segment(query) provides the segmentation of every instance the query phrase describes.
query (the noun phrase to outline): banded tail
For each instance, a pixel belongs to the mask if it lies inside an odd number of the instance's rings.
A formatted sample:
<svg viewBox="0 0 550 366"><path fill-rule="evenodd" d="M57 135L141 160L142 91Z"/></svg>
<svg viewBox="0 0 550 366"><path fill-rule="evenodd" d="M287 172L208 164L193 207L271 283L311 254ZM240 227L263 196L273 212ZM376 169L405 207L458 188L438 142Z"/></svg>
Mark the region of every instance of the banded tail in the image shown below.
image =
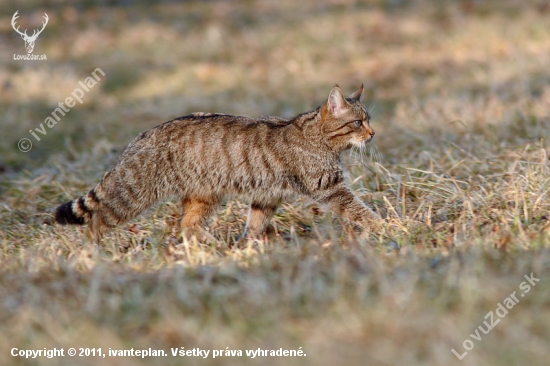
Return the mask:
<svg viewBox="0 0 550 366"><path fill-rule="evenodd" d="M78 198L72 201L67 202L57 207L55 214L55 222L61 225L83 225L89 222L92 218L93 213L98 207L99 201L93 189L85 195Z"/></svg>

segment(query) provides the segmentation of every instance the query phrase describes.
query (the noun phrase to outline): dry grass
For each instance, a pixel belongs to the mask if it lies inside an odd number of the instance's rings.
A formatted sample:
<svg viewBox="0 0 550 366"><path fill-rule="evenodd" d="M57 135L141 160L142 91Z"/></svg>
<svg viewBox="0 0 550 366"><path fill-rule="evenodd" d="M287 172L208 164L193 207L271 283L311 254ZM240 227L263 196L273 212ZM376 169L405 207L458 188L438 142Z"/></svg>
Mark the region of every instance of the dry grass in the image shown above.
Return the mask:
<svg viewBox="0 0 550 366"><path fill-rule="evenodd" d="M548 8L536 2L376 2L357 6L346 1L318 2L214 2L182 4L167 3L151 7L34 6L19 12L38 19L46 9L51 22L37 42L35 54L47 53L49 62L5 61L24 51L22 41L7 25L15 9L0 12L2 54L0 76L3 137L0 141L0 364L74 364L75 359L40 359L27 363L9 356L11 348L75 347L130 348L274 349L303 347L307 358L245 358L187 359L79 358L78 364L134 365L139 363L221 365L233 364L390 365L545 365L550 357L549 202L550 34L547 30ZM255 116L265 114L289 116L317 106L336 82L349 92L364 81L368 87L367 103L372 103L376 144L367 155L350 153L345 157L352 189L388 215L384 237L363 238L316 205L300 200L283 204L274 221L275 234L267 241L242 249L228 249L226 244L244 228L246 201L227 200L210 222L210 242L190 241L170 248L163 244L178 208L168 201L161 203L125 227L109 232L99 250L85 241L81 229L53 226L52 213L56 205L84 193L95 184L135 133L175 117L199 110ZM16 148L17 141L34 128L97 66L108 74L92 92L24 155ZM469 337L484 320L532 272L541 280L489 334L476 341ZM450 351L463 352L462 342L469 338L476 346L461 362Z"/></svg>

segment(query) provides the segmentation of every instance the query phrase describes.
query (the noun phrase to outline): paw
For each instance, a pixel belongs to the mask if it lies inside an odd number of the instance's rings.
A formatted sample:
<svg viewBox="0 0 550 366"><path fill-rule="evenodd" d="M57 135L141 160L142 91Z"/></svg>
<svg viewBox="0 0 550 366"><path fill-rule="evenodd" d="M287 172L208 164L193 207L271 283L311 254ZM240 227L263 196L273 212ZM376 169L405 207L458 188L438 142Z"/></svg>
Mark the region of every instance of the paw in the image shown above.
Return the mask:
<svg viewBox="0 0 550 366"><path fill-rule="evenodd" d="M252 245L256 243L261 242L262 243L267 241L268 237L266 232L263 233L258 235L253 235L244 233L233 242L229 243L228 247L231 248L237 248L241 249L245 248L249 245Z"/></svg>
<svg viewBox="0 0 550 366"><path fill-rule="evenodd" d="M365 232L369 234L373 234L379 236L379 235L383 235L385 232L386 221L376 214L376 218L369 217L365 224L363 225L364 231L362 232Z"/></svg>

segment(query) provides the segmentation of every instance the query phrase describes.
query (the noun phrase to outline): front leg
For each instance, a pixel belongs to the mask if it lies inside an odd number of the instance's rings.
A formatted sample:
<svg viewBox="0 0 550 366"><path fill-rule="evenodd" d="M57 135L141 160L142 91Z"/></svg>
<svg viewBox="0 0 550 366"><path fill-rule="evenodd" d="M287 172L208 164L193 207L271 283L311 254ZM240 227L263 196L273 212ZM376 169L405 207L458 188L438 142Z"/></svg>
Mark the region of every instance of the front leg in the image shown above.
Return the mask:
<svg viewBox="0 0 550 366"><path fill-rule="evenodd" d="M338 184L323 192L322 194L315 197L320 203L328 204L331 211L347 220L354 222L366 229L373 230L377 229L381 221L380 216L367 206L364 202L354 195L348 187L343 184Z"/></svg>
<svg viewBox="0 0 550 366"><path fill-rule="evenodd" d="M238 240L239 243L246 239L254 239L259 237L267 228L271 219L277 208L277 203L264 203L256 201L252 201L249 211L245 228L242 235Z"/></svg>

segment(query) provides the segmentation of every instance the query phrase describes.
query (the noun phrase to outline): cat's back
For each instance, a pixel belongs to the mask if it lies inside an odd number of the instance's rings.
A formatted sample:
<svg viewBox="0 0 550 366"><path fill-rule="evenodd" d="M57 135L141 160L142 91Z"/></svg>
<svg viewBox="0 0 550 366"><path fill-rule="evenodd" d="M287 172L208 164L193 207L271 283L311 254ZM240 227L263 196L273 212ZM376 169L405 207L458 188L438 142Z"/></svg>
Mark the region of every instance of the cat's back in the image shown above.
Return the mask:
<svg viewBox="0 0 550 366"><path fill-rule="evenodd" d="M167 129L172 131L179 130L183 131L203 128L207 130L213 128L214 130L223 129L239 131L245 129L249 131L254 129L263 130L275 129L289 125L292 121L281 118L268 116L257 118L215 113L207 113L200 112L180 117L162 124L152 129L161 131Z"/></svg>
<svg viewBox="0 0 550 366"><path fill-rule="evenodd" d="M253 118L223 114L199 113L193 113L164 123L141 133L130 143L120 158L121 162L128 159L152 162L156 164L163 162L173 163L177 161L180 167L189 165L189 169L200 170L218 169L221 165L233 168L247 166L253 171L255 167L268 165L272 162L281 161L288 151L283 145L288 145L285 131L286 127L291 127L292 121L274 117ZM276 166L281 164L270 164Z"/></svg>
<svg viewBox="0 0 550 366"><path fill-rule="evenodd" d="M199 112L177 118L159 125L140 134L130 143L129 147L140 148L148 146L152 147L158 144L175 143L184 143L188 146L193 145L202 141L207 143L222 142L230 143L243 138L248 140L260 138L281 128L289 125L291 121L276 117L251 118L247 117L224 114Z"/></svg>

